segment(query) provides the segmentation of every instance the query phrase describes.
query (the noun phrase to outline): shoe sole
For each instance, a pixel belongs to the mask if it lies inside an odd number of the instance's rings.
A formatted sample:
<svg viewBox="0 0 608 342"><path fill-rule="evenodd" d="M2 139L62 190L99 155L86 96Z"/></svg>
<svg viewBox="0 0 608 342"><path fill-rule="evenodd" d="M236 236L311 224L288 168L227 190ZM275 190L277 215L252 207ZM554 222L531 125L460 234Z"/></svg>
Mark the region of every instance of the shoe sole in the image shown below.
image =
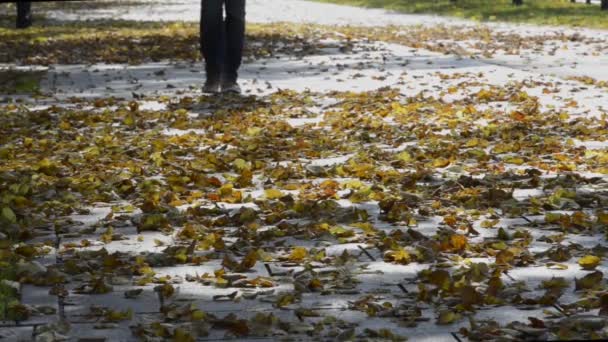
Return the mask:
<svg viewBox="0 0 608 342"><path fill-rule="evenodd" d="M241 91L231 90L222 90L221 93L224 94L232 94L237 95L241 94Z"/></svg>
<svg viewBox="0 0 608 342"><path fill-rule="evenodd" d="M215 90L207 90L203 89L202 92L202 93L207 94L219 94L220 92L220 90L219 89Z"/></svg>

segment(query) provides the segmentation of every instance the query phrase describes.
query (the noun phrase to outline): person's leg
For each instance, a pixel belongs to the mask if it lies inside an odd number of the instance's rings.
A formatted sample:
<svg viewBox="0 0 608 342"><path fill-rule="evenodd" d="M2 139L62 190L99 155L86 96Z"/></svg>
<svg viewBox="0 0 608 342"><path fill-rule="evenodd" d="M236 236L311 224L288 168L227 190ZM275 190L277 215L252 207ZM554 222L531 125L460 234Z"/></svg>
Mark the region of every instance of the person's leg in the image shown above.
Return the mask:
<svg viewBox="0 0 608 342"><path fill-rule="evenodd" d="M241 64L243 53L245 34L245 10L246 0L225 0L226 8L225 30L226 34L226 45L223 77L225 82L230 83L236 83L238 75L238 70Z"/></svg>
<svg viewBox="0 0 608 342"><path fill-rule="evenodd" d="M222 4L224 0L202 0L200 29L201 51L205 60L205 65L207 76L207 83L219 83L221 74L221 69L220 52L222 31L223 15Z"/></svg>
<svg viewBox="0 0 608 342"><path fill-rule="evenodd" d="M17 1L17 13L16 28L26 28L32 26L31 6L31 2Z"/></svg>

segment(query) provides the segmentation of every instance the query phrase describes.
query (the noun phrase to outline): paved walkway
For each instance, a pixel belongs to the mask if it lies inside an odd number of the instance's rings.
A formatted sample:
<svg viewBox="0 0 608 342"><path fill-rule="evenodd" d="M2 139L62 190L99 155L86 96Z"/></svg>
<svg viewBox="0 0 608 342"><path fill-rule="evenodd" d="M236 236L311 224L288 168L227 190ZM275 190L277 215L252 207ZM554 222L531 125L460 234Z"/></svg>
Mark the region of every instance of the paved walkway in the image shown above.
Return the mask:
<svg viewBox="0 0 608 342"><path fill-rule="evenodd" d="M492 23L482 24L501 34L547 40L539 50L506 53L499 51L488 62L506 66L510 68L544 74L555 74L559 76L588 76L603 80L608 80L608 45L608 31L584 29L568 29L556 27L539 27L528 25ZM370 9L298 0L249 0L248 5L248 21L259 23L287 22L302 23L313 23L325 25L382 26L401 26L422 25L431 27L438 25L475 27L480 24L471 21L428 15L414 15L395 13L379 9ZM165 21L192 21L197 22L200 18L200 0L172 0L159 3L153 1L147 6L133 6L116 10L108 9L75 11L70 13L60 12L50 13L52 17L63 20L110 19ZM574 41L558 41L553 38L562 38L575 37ZM478 42L468 41L462 44L474 44Z"/></svg>

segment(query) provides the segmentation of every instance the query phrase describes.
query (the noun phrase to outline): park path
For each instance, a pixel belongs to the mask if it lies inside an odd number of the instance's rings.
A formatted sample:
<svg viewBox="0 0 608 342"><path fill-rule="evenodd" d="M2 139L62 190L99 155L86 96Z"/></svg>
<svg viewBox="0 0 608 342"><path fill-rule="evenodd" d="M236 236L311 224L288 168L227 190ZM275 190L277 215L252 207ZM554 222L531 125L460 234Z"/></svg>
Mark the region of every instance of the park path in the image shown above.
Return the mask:
<svg viewBox="0 0 608 342"><path fill-rule="evenodd" d="M608 81L608 31L579 28L547 27L501 23L480 24L472 21L429 15L416 15L396 13L380 9L370 9L300 0L248 0L248 22L257 23L270 23L283 22L346 26L388 27L407 36L410 28L419 27L438 28L459 33L442 40L429 39L426 46L431 49L407 47L408 41L404 45L387 42L356 42L353 50L346 52L340 51L341 42L328 42L322 53L301 57L282 55L272 59L272 63L264 59L249 61L241 69L241 79L246 93L262 95L282 89L325 91L338 90L366 91L388 86L402 88L405 94L415 94L422 91L430 95L437 94L443 81L436 72L468 73L470 79L496 85L511 81L527 81L531 84L554 83L558 85L559 94L544 94L540 86L530 86L532 94L541 98L541 104L549 106L557 105L555 98L570 98L580 104L578 112L599 114L606 102L604 91L600 88L579 92L580 82L571 80L572 77L588 77L592 80ZM200 88L202 65L195 63L155 63L134 66L122 65L95 65L91 66L59 65L50 70L44 87L59 97L83 96L88 97L107 96L130 97L133 91L169 95ZM118 8L106 8L48 12L47 16L60 20L123 19L127 20L168 21L178 20L195 22L199 20L200 0L173 0L161 2L149 1ZM468 32L487 29L488 37L469 37Z"/></svg>
<svg viewBox="0 0 608 342"><path fill-rule="evenodd" d="M553 39L547 38L542 49L512 54L499 52L491 58L485 59L490 63L520 70L544 74L554 74L560 76L588 76L603 80L608 80L608 62L607 45L608 31L579 28L541 27L532 25L501 23L488 23L480 26L486 26L502 34L514 34L524 37L556 37L564 35L577 37L576 41L566 44L560 44ZM299 0L248 0L248 21L256 23L273 23L277 22L310 23L325 25L382 26L404 26L421 25L430 27L439 25L476 27L481 25L473 21L432 15L417 15L397 13L379 9L371 9ZM62 20L110 19L160 21L184 21L197 22L200 18L200 0L172 0L160 2L152 1L148 4L130 6L117 9L88 9L69 12L59 11L48 13L52 17ZM595 43L584 43L585 38L598 41Z"/></svg>
<svg viewBox="0 0 608 342"><path fill-rule="evenodd" d="M419 48L408 48L401 45L381 43L359 44L359 50L344 54L337 53L329 47L326 54L295 59L289 56L281 56L270 65L263 59L246 63L241 71L245 91L251 93L269 93L277 89L347 90L363 91L385 86L394 86L396 82L405 81L405 91L412 93L422 90L416 80L420 77L426 78L439 70L479 72L486 76L488 82L500 84L507 79L543 81L557 80L576 88L577 84L566 80L573 77L588 77L601 81L608 81L608 31L579 28L547 27L501 23L480 24L472 21L429 15L415 15L396 13L378 9L369 9L299 0L249 0L248 5L248 21L254 23L269 23L284 22L347 26L391 27L395 30L405 29L402 35L408 35L407 28L422 26L431 28L442 27L447 31L464 31L457 39L430 40L430 45L437 47L434 52ZM195 70L202 70L200 65L179 65L162 63L136 66L57 66L49 72L48 82L44 86L60 96L81 96L128 95L137 90L170 93L198 86L203 76ZM118 19L132 20L169 21L179 20L195 22L199 20L200 0L174 0L161 2L151 1L115 9L106 8L48 12L47 16L61 20ZM604 100L593 92L577 93L572 95L581 103L600 104ZM484 29L492 33L486 38L468 38L466 30L474 31ZM355 75L369 78L364 82L342 82ZM166 75L160 79L145 76L162 71ZM341 64L359 67L342 69ZM384 73L383 78L374 77L379 72ZM409 67L403 71L402 64L407 63Z"/></svg>
<svg viewBox="0 0 608 342"><path fill-rule="evenodd" d="M542 108L565 112L575 117L600 117L608 107L607 88L569 78L585 76L608 81L608 31L538 27L526 25L500 24L481 25L470 21L433 16L398 14L380 10L341 6L298 0L248 0L248 21L258 23L288 22L379 27L391 26L406 33L413 24L430 27L445 26L447 30L475 30L486 27L493 32L489 40L502 36L503 42L529 40L537 43L509 52L499 43L463 38L432 43L450 46L444 51L433 47L417 48L392 42L357 40L345 52L343 40L327 40L319 53L295 57L289 54L246 62L242 70L242 82L246 94L263 96L284 89L325 93L333 91L371 91L387 86L399 89L403 96L423 95L448 101L458 101L474 95L485 87L503 87L507 84L524 84L521 89L538 98ZM97 98L113 96L131 98L132 94L182 96L200 95L200 85L204 77L201 63L175 62L161 62L135 65L54 65L52 69L40 67L48 73L42 89L54 96L29 105L36 108L65 103L65 99L75 96ZM60 20L115 19L163 21L198 21L199 0L175 0L125 7L118 10L55 11L47 14ZM94 296L78 294L70 296L66 314L74 321L84 320L91 305L112 305L118 309L132 308L136 312L157 312L159 304L156 293L146 290L138 301L125 301L122 290L131 289L118 278L113 293ZM207 289L202 294L199 286L183 282L178 284L181 298L194 299L209 311L245 313L276 311L271 304L245 300L235 303L214 300L213 296L229 294L224 289ZM395 265L373 260L362 277L364 290L387 288L387 284L413 278L420 269L417 265ZM346 295L332 301L317 297L305 297L302 303L314 307L322 307L342 319L373 329L384 328L385 320L347 309L355 298ZM438 326L431 322L422 322L415 328L390 326L414 341L454 341L452 334L468 322L450 326ZM98 329L95 323L73 324L70 335L86 338L105 338L114 341L131 339L127 323L122 322L111 329ZM151 233L141 243L134 240L114 241L106 247L110 252L158 250L155 239L170 245L175 238ZM537 284L556 275L572 279L582 274L572 268L564 272L523 267L513 272L511 277ZM218 259L199 267L183 266L163 269L162 273L182 280L193 273L212 272L220 266ZM45 289L27 286L23 294L25 303L64 309L64 304L51 301ZM480 311L477 318L493 318L505 322L521 319L521 311L499 307ZM92 213L72 218L90 227L113 210L107 205L90 209ZM31 325L20 328L0 329L1 334L25 338L33 335ZM285 119L294 127L322 122L322 116ZM591 249L598 241L595 237L577 236L568 239ZM592 150L605 149L606 141L573 141ZM344 163L346 159L317 160L322 166ZM149 102L141 105L154 109L165 109L163 102ZM438 222L421 224L420 230L435 231ZM163 133L178 136L193 130L171 129ZM508 106L508 102L482 104L478 108ZM319 102L310 111L322 112L328 104ZM526 225L525 219L513 219L509 224ZM53 263L58 254L51 254L42 262ZM526 316L543 315L540 309L527 312ZM267 271L259 265L252 271L263 275ZM526 198L530 193L524 189L518 192L520 198ZM339 255L342 244L327 253ZM427 310L424 317L433 318L432 310ZM373 272L382 270L383 277L375 276ZM547 246L542 244L533 247L541 250ZM410 290L416 289L413 284L407 284ZM355 244L348 249L358 251ZM31 66L14 66L27 69ZM476 85L464 87L464 83Z"/></svg>

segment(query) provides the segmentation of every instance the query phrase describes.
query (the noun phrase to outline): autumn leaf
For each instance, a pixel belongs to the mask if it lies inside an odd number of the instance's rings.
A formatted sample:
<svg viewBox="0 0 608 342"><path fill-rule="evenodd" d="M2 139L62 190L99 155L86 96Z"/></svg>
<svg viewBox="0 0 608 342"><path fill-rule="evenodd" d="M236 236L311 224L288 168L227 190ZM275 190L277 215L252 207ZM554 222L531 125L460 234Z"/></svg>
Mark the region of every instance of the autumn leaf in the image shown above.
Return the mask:
<svg viewBox="0 0 608 342"><path fill-rule="evenodd" d="M131 289L133 290L128 290L124 292L124 296L125 298L134 299L141 295L143 291L143 289Z"/></svg>
<svg viewBox="0 0 608 342"><path fill-rule="evenodd" d="M174 332L174 333L172 341L177 342L195 342L196 338L191 334L185 330L181 328L176 328Z"/></svg>
<svg viewBox="0 0 608 342"><path fill-rule="evenodd" d="M476 290L473 286L465 286L460 289L460 293L462 301L464 308L468 309L472 309L473 305L477 305L482 304L483 296L479 293Z"/></svg>
<svg viewBox="0 0 608 342"><path fill-rule="evenodd" d="M461 315L453 311L449 310L444 310L440 312L438 317L437 318L437 324L442 325L448 325L453 323L461 318Z"/></svg>
<svg viewBox="0 0 608 342"><path fill-rule="evenodd" d="M411 155L408 151L404 151L397 154L397 159L407 163L414 161Z"/></svg>
<svg viewBox="0 0 608 342"><path fill-rule="evenodd" d="M581 267L586 270L592 270L596 268L599 264L601 260L599 257L592 255L587 255L583 257L578 261L578 262Z"/></svg>
<svg viewBox="0 0 608 342"><path fill-rule="evenodd" d="M575 291L582 290L586 290L595 288L600 286L603 279L603 273L600 271L595 271L579 279L575 278Z"/></svg>
<svg viewBox="0 0 608 342"><path fill-rule="evenodd" d="M109 310L105 315L104 320L107 322L120 322L118 321L128 320L132 319L133 313L134 312L130 309L129 309L125 311L121 311Z"/></svg>
<svg viewBox="0 0 608 342"><path fill-rule="evenodd" d="M439 288L445 290L449 290L452 285L452 278L449 272L445 270L434 270L427 275L428 281Z"/></svg>
<svg viewBox="0 0 608 342"><path fill-rule="evenodd" d="M295 247L291 252L291 253L288 257L289 260L293 262L300 262L304 260L308 255L308 251L306 248L302 247Z"/></svg>
<svg viewBox="0 0 608 342"><path fill-rule="evenodd" d="M404 249L402 248L398 248L397 250L389 251L385 253L384 258L387 261L405 265L406 264L410 263L412 258L410 254Z"/></svg>
<svg viewBox="0 0 608 342"><path fill-rule="evenodd" d="M175 288L170 284L164 284L156 287L155 286L155 291L159 293L159 295L163 298L169 298L173 296L175 292Z"/></svg>
<svg viewBox="0 0 608 342"><path fill-rule="evenodd" d="M276 307L283 308L295 302L296 298L293 294L287 293L286 294L280 295L277 300L275 304Z"/></svg>
<svg viewBox="0 0 608 342"><path fill-rule="evenodd" d="M451 162L449 159L443 158L438 158L433 161L432 166L436 168L443 168L449 166Z"/></svg>
<svg viewBox="0 0 608 342"><path fill-rule="evenodd" d="M503 265L507 265L511 263L514 259L515 256L511 251L507 250L503 250L496 254L496 264Z"/></svg>
<svg viewBox="0 0 608 342"><path fill-rule="evenodd" d="M271 200L277 199L283 197L283 193L280 190L276 189L266 189L264 192L266 199Z"/></svg>
<svg viewBox="0 0 608 342"><path fill-rule="evenodd" d="M450 237L450 242L453 249L457 251L461 251L465 249L467 245L467 238L463 235L459 235L455 234Z"/></svg>
<svg viewBox="0 0 608 342"><path fill-rule="evenodd" d="M1 217L6 221L10 223L15 223L17 222L17 218L15 214L11 208L7 207L3 207L1 211Z"/></svg>
<svg viewBox="0 0 608 342"><path fill-rule="evenodd" d="M258 260L258 254L257 250L251 250L243 259L236 269L234 269L238 272L243 272L249 270L254 267Z"/></svg>
<svg viewBox="0 0 608 342"><path fill-rule="evenodd" d="M496 225L501 221L496 219L494 220L485 220L481 222L480 226L483 228L492 228L496 226Z"/></svg>
<svg viewBox="0 0 608 342"><path fill-rule="evenodd" d="M100 240L106 244L110 243L112 240L112 239L114 232L112 227L108 227L108 228L105 233L104 233L100 236Z"/></svg>

